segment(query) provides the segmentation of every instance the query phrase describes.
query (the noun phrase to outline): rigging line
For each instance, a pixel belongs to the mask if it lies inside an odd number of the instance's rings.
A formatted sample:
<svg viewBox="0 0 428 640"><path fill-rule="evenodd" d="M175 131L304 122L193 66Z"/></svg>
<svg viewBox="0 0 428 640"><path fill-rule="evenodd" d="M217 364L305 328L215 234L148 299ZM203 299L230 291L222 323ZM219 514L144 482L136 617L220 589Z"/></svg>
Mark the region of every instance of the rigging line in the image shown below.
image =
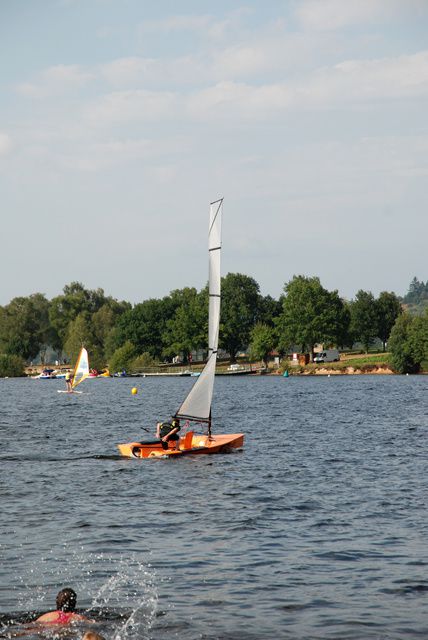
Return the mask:
<svg viewBox="0 0 428 640"><path fill-rule="evenodd" d="M221 246L219 246L217 247L209 248L208 250L209 252L214 251L221 250Z"/></svg>
<svg viewBox="0 0 428 640"><path fill-rule="evenodd" d="M217 217L218 214L223 201L223 197L221 200L216 201L213 203L211 204L214 204L218 202L220 203L214 216L212 223L210 227L209 232L210 233L216 221Z"/></svg>

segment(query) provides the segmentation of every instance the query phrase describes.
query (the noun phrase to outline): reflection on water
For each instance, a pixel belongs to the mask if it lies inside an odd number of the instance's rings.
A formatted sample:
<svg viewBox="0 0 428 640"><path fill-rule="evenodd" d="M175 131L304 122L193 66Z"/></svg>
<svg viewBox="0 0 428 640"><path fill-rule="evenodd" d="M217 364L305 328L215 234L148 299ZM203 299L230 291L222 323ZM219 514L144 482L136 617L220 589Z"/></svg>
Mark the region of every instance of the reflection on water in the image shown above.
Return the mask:
<svg viewBox="0 0 428 640"><path fill-rule="evenodd" d="M189 639L352 638L420 638L427 634L428 593L425 508L428 419L426 410L427 377L362 377L217 379L213 413L216 432L246 432L243 453L155 460L129 460L118 457L115 444L147 437L142 428L154 427L156 420L166 418L177 408L192 379L141 379L137 396L130 395L136 380L112 379L86 381L81 397L56 393L61 381L0 380L0 425L2 440L0 490L2 496L0 590L0 634L5 637L23 633L29 638L41 637L24 626L42 612L52 609L57 591L71 585L78 593L78 609L95 620L93 628L109 640L177 638ZM44 630L43 635L82 638L83 627Z"/></svg>

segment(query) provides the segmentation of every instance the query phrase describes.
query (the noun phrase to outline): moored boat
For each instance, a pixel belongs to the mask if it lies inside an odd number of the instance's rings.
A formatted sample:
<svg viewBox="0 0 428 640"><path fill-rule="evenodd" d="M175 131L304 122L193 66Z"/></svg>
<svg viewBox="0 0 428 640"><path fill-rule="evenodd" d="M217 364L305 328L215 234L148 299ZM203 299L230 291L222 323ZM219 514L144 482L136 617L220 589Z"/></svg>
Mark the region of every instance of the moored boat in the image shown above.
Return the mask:
<svg viewBox="0 0 428 640"><path fill-rule="evenodd" d="M31 376L33 380L34 379L38 379L42 380L55 379L57 378L56 372L52 369L44 369L40 374L35 376Z"/></svg>

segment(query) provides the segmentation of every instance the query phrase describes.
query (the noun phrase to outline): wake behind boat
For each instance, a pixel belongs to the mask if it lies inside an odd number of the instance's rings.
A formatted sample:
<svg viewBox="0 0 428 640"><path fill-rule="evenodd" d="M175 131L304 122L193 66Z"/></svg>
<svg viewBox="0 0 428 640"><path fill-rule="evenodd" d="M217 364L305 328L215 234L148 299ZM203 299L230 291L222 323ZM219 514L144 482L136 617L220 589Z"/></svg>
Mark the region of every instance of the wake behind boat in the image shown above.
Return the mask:
<svg viewBox="0 0 428 640"><path fill-rule="evenodd" d="M186 454L209 454L218 453L243 446L244 433L212 435L211 407L215 377L219 332L221 293L220 258L221 250L221 231L223 199L211 203L210 209L209 240L208 244L209 254L209 318L208 341L208 358L203 370L197 378L195 383L175 414L174 418L187 421L189 428L191 423L205 424L207 428L207 433L203 434L196 433L192 430L188 430L186 434L179 439L178 448L170 449L164 449L165 444L157 440L119 444L118 448L122 456L140 458L174 456L178 456Z"/></svg>

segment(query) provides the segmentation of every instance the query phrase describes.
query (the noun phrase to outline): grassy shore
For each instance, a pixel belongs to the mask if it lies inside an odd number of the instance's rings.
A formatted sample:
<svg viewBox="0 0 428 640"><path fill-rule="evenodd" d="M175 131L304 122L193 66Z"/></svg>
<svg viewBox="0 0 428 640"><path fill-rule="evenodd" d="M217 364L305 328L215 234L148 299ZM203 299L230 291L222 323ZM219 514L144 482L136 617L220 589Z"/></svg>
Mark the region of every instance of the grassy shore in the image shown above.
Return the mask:
<svg viewBox="0 0 428 640"><path fill-rule="evenodd" d="M304 366L286 365L288 364L282 363L282 372L287 368L290 375L309 375L332 374L352 374L379 373L390 374L394 373L390 363L390 357L388 353L374 353L372 354L342 354L339 362L327 363L310 363Z"/></svg>

